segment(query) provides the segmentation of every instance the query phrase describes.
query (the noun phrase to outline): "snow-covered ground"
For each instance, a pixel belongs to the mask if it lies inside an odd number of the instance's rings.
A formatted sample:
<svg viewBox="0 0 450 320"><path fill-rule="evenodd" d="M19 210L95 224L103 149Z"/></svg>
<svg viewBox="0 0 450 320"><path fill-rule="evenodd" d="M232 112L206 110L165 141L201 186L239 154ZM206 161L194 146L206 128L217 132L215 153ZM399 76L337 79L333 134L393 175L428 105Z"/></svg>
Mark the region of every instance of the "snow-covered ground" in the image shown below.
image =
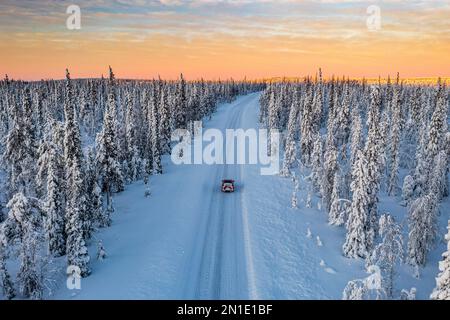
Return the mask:
<svg viewBox="0 0 450 320"><path fill-rule="evenodd" d="M144 197L145 188L142 182L128 186L125 191L115 197L115 210L112 226L95 234L90 249L92 260L92 275L82 280L80 290L68 290L62 280L52 298L63 299L340 299L344 288L349 280L366 277L363 261L342 257L341 250L345 234L344 228L328 226L326 212L317 209L318 198L313 197L313 208L305 208L307 183L300 179L299 209L291 209L292 180L276 176L261 176L259 165L174 165L165 157L163 175L151 177L152 193L150 197ZM259 93L254 93L240 98L230 104L222 104L212 119L205 124L205 128L258 128ZM399 271L396 289L417 287L417 298L427 299L435 284L434 279L438 272L438 262L444 246L440 238L435 250L431 252L427 266L421 273L421 280L413 278L411 269L403 265ZM406 208L400 206L397 199L381 196L380 211L388 210L396 216L397 220L406 222ZM224 177L237 180L237 192L228 195L220 192L220 182ZM95 260L96 240L102 240L108 255L105 261ZM447 198L440 217L441 235L444 235L449 205Z"/></svg>

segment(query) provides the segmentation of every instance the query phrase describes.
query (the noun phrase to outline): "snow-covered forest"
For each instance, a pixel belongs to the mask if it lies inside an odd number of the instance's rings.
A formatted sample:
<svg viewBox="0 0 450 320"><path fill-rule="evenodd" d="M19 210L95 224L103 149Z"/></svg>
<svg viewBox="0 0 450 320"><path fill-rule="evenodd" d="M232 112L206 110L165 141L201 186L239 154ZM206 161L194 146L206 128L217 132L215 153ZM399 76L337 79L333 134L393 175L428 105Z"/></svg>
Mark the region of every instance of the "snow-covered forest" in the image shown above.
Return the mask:
<svg viewBox="0 0 450 320"><path fill-rule="evenodd" d="M341 78L323 79L321 71L313 78L259 82L239 81L185 81L182 75L178 81L117 80L110 67L108 79L72 79L66 70L66 80L16 81L6 78L0 82L0 153L2 162L0 176L0 299L44 299L63 286L60 274L86 278L86 297L99 297L110 289L100 289L98 283L110 288L98 276L103 272L108 279L120 272L129 276L123 283L137 285L144 293L143 298L230 298L335 298L352 299L415 299L417 291L411 278L420 280L425 273L434 290L419 293L422 298L450 299L450 235L443 232L449 219L449 180L450 134L448 130L450 91L441 80L432 85L406 82L400 78L372 83ZM194 132L194 122L200 119L211 128L265 128L282 132L282 162L279 176L262 176L251 166L199 167L166 172L173 130L183 128ZM220 177L239 178L236 194L228 197L213 191ZM360 279L358 260L362 262L369 277ZM437 273L437 259L429 256L438 247L441 259ZM130 263L123 250L138 251ZM142 273L136 261L152 265ZM137 211L126 220L120 220L128 210ZM91 264L104 260L107 270ZM141 224L155 226L151 230L136 228ZM114 232L105 233L119 219ZM122 297L119 292L108 292L113 297ZM182 294L170 287L183 287ZM115 260L109 262L109 247ZM60 290L56 297L68 297ZM269 139L267 153L273 152ZM442 251L444 241L448 249ZM131 248L137 242L141 247Z"/></svg>
<svg viewBox="0 0 450 320"><path fill-rule="evenodd" d="M448 173L450 152L450 134L448 130L449 89L442 82L429 86L405 83L398 77L392 81L370 85L364 80L360 82L343 79L323 81L320 71L318 76L297 82L280 82L269 84L261 97L260 120L266 128L284 130L284 160L281 175L293 178L292 208L297 208L298 177L303 175L308 186L304 206L311 207L311 198L314 194L320 198L319 205L328 216L328 224L345 229L345 239L341 245L344 257L365 259L367 271L379 270L374 279L380 283L374 291L370 281L356 280L349 282L343 293L344 299L414 299L415 289L401 292L401 297L394 293L393 286L396 271L400 264L409 264L416 277L420 278L421 268L427 265L427 255L445 236L438 231L438 216L449 218L449 205L441 206L442 201L449 195ZM443 253L436 287L431 297L435 299L450 299L449 251ZM380 198L387 199L391 198L405 208L404 212L396 213L397 221L390 212L382 212L378 209Z"/></svg>
<svg viewBox="0 0 450 320"><path fill-rule="evenodd" d="M219 103L233 101L237 96L263 89L261 84L247 82L221 81L184 81L182 74L178 81L153 80L149 81L116 80L111 67L108 79L71 80L68 70L65 81L16 82L7 78L0 82L0 150L2 163L0 177L0 285L5 299L20 298L42 299L47 286L51 286L51 274L54 267L53 259L65 256L70 270L86 278L91 272L87 247L97 229L109 227L114 209L113 197L127 185L142 179L147 186L154 176L165 173L160 157L170 152L171 133L176 128L192 128L193 122L211 117ZM106 252L100 242L98 258L103 258Z"/></svg>

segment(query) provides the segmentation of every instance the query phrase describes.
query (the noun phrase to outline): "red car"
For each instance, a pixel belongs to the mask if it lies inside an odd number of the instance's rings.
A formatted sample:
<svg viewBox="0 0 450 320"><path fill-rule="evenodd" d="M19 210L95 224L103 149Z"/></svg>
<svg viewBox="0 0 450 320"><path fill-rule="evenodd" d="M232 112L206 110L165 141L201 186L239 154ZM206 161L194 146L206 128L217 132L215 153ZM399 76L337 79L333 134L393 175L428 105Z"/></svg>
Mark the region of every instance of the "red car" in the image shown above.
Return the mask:
<svg viewBox="0 0 450 320"><path fill-rule="evenodd" d="M235 191L235 187L234 182L236 181L227 179L226 180L222 180L221 191L227 193L231 193Z"/></svg>

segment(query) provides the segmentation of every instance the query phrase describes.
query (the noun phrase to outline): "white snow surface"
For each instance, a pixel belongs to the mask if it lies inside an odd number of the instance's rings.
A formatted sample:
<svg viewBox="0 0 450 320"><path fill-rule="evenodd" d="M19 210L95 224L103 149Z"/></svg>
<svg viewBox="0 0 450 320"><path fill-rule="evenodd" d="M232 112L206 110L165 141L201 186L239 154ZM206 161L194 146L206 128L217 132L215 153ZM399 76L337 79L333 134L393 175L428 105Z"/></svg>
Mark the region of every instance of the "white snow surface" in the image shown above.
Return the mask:
<svg viewBox="0 0 450 320"><path fill-rule="evenodd" d="M349 280L367 277L363 260L346 259L341 253L345 235L345 228L328 226L326 213L317 209L318 198L314 196L312 208L306 208L305 204L308 188L306 181L300 180L299 209L291 209L292 181L279 176L261 176L259 165L174 165L167 156L164 160L164 174L150 177L152 196L145 198L145 185L141 182L127 186L124 192L116 195L113 225L96 233L90 244L92 275L81 280L81 290L69 290L62 275L55 293L48 298L59 299L341 299L343 290ZM238 98L234 103L221 105L211 120L205 123L205 129L210 128L258 128L259 92ZM408 266L399 266L395 292L416 286L418 299L427 299L435 285L434 277L438 275L438 263L445 244L439 239L419 279L413 278L413 272ZM406 208L399 205L400 200L381 194L380 212L389 211L406 227ZM220 181L225 178L236 179L236 193L226 194L220 192ZM108 256L103 262L95 260L98 239L102 241ZM439 220L443 236L449 211L443 210ZM441 208L450 208L447 198ZM316 245L318 236L324 246ZM308 228L313 236L307 237Z"/></svg>

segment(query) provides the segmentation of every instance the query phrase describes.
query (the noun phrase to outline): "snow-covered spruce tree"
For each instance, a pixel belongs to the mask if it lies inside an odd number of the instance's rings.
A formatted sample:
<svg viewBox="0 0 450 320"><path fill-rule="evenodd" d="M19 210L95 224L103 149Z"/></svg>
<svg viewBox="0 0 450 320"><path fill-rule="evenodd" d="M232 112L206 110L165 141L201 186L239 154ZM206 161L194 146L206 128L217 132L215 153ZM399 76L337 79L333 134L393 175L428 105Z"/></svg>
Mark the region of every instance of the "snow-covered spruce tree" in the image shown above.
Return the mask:
<svg viewBox="0 0 450 320"><path fill-rule="evenodd" d="M414 287L413 286L410 290L404 289L401 290L400 296L400 300L416 300L417 289Z"/></svg>
<svg viewBox="0 0 450 320"><path fill-rule="evenodd" d="M182 74L180 76L180 80L177 85L175 96L173 100L173 105L172 109L174 113L175 129L183 129L187 128L187 121L186 116L188 105L187 106L186 87L186 82Z"/></svg>
<svg viewBox="0 0 450 320"><path fill-rule="evenodd" d="M367 268L367 272L372 274L367 277L363 279L358 279L349 281L343 292L343 300L379 300L386 299L387 295L382 285L383 279L380 271L378 267L374 266L370 266Z"/></svg>
<svg viewBox="0 0 450 320"><path fill-rule="evenodd" d="M398 78L397 79L397 83L394 87L391 104L392 115L391 118L391 126L389 144L390 161L388 182L388 186L387 191L389 196L396 196L398 193L398 175L400 158L399 154L401 131L401 105Z"/></svg>
<svg viewBox="0 0 450 320"><path fill-rule="evenodd" d="M40 252L40 244L42 243L41 234L39 230L40 219L36 210L27 197L21 192L17 192L7 205L9 209L8 218L10 222L16 226L18 240L20 244L19 254L20 262L20 266L17 278L20 292L24 297L32 299L41 299L43 292L43 276L40 267L43 258L39 256Z"/></svg>
<svg viewBox="0 0 450 320"><path fill-rule="evenodd" d="M333 187L330 202L331 203L330 208L328 219L329 224L339 226L345 224L345 217L341 208L340 197L341 181L341 177L339 171L340 170L336 170L333 181Z"/></svg>
<svg viewBox="0 0 450 320"><path fill-rule="evenodd" d="M141 161L138 145L139 147L139 141L137 123L137 115L135 114L135 110L133 100L131 94L128 89L126 92L126 139L127 143L126 144L128 149L127 152L128 176L128 180L132 182L137 180L140 176L140 171L142 164L142 159Z"/></svg>
<svg viewBox="0 0 450 320"><path fill-rule="evenodd" d="M444 196L446 197L450 195L450 186L449 182L448 173L450 172L450 168L448 166L447 168L447 172L444 176L443 178L444 180ZM446 137L446 144L444 150L447 150L447 164L449 164L450 162L450 132L447 132Z"/></svg>
<svg viewBox="0 0 450 320"><path fill-rule="evenodd" d="M438 202L444 197L446 193L447 183L448 161L447 150L442 150L436 155L435 159L433 169L431 173L430 192L435 195Z"/></svg>
<svg viewBox="0 0 450 320"><path fill-rule="evenodd" d="M352 172L353 180L351 184L351 190L353 194L351 209L346 224L347 233L345 242L343 246L343 254L349 258L366 257L370 249L368 245L369 241L366 239L369 238L367 225L369 222L369 218L368 205L370 201L370 196L368 193L369 184L367 170L367 162L362 151L358 151L356 160Z"/></svg>
<svg viewBox="0 0 450 320"><path fill-rule="evenodd" d="M107 222L106 214L103 209L103 200L102 196L101 189L98 182L98 166L96 160L96 156L94 148L89 148L87 154L87 162L86 169L85 178L87 201L86 205L87 207L88 216L91 221L91 226L90 233L92 233L95 226L103 227L109 224Z"/></svg>
<svg viewBox="0 0 450 320"><path fill-rule="evenodd" d="M80 133L78 123L76 119L74 91L72 82L69 71L66 68L66 83L64 105L64 120L65 118L64 127L64 162L66 170L65 182L70 186L72 177L69 175L70 171L69 168L72 168L74 160L81 164L82 154ZM67 198L72 197L68 193Z"/></svg>
<svg viewBox="0 0 450 320"><path fill-rule="evenodd" d="M311 83L307 83L306 94L302 111L301 122L300 130L301 130L300 144L301 148L301 159L303 164L309 166L311 162L311 155L313 150L314 136L313 123L314 119L313 108L313 87Z"/></svg>
<svg viewBox="0 0 450 320"><path fill-rule="evenodd" d="M269 104L268 109L268 131L269 129L268 136L268 141L267 146L268 150L268 154L270 157L272 148L271 138L270 138L272 130L276 130L280 129L279 124L280 126L280 121L279 117L280 115L281 103L279 98L273 93L272 93Z"/></svg>
<svg viewBox="0 0 450 320"><path fill-rule="evenodd" d="M70 191L71 196L68 200L66 212L66 227L65 231L67 235L66 249L68 265L80 268L80 275L83 277L90 275L89 262L90 258L88 252L85 242L86 227L85 226L83 217L86 210L86 198L84 186L84 181L82 173L80 169L82 167L77 163L78 159L75 158L70 169L72 178L71 183L68 187Z"/></svg>
<svg viewBox="0 0 450 320"><path fill-rule="evenodd" d="M48 250L50 254L58 257L64 255L66 248L64 227L65 229L64 194L61 192L63 187L61 158L55 145L53 143L49 144L48 152L47 187L46 185L47 195L45 205L46 217L45 221L46 237L48 245Z"/></svg>
<svg viewBox="0 0 450 320"><path fill-rule="evenodd" d="M49 166L48 161L49 161L48 157L49 153L49 141L51 137L51 132L49 138L49 134L45 133L44 136L46 136L41 142L37 151L37 164L36 162L37 170L35 180L36 188L36 192L37 196L41 198L45 195L46 191L46 187L48 167Z"/></svg>
<svg viewBox="0 0 450 320"><path fill-rule="evenodd" d="M69 207L76 204L72 203L74 199L80 196L80 194L76 194L77 189L74 187L79 185L83 190L82 195L85 196L84 181L79 182L80 177L74 175L79 174L83 180L84 173L83 158L79 125L77 119L76 110L74 102L74 91L72 82L69 71L66 69L66 87L64 105L64 116L65 120L64 127L64 156L65 188L60 190L65 190L65 203L66 207L65 228L66 236L68 236L67 230L69 229L70 217ZM91 222L88 218L85 205L79 198L80 203L78 208L82 226L83 237L88 236Z"/></svg>
<svg viewBox="0 0 450 320"><path fill-rule="evenodd" d="M408 260L410 264L417 267L425 265L427 254L431 248L431 247L436 236L436 227L437 201L435 195L431 194L427 194L418 198L412 202L409 208L408 227L409 225L408 254Z"/></svg>
<svg viewBox="0 0 450 320"><path fill-rule="evenodd" d="M349 281L344 289L343 294L342 300L366 300L367 298L368 292L369 290L366 285L364 281L357 279L359 280L355 280Z"/></svg>
<svg viewBox="0 0 450 320"><path fill-rule="evenodd" d="M412 176L410 175L406 175L408 176L405 176L403 185L402 190L402 204L406 206L410 204L410 203L413 199L414 193L414 180Z"/></svg>
<svg viewBox="0 0 450 320"><path fill-rule="evenodd" d="M259 118L259 123L263 125L263 126L267 128L268 112L268 107L270 99L272 95L273 88L273 84L268 84L266 89L263 92L260 97L259 101L260 105Z"/></svg>
<svg viewBox="0 0 450 320"><path fill-rule="evenodd" d="M429 129L429 123L427 113L428 107L421 107L420 119L418 137L418 142L416 150L415 159L416 165L413 176L414 180L414 194L415 198L419 197L427 192L427 185L428 167L429 165L427 155L427 149ZM429 101L425 104L427 105L430 103Z"/></svg>
<svg viewBox="0 0 450 320"><path fill-rule="evenodd" d="M448 103L446 97L446 91L444 86L439 83L439 85L436 96L436 106L433 113L431 120L428 138L427 151L427 159L433 161L434 157L439 153L445 145L445 138L447 131L448 126L447 121L448 107Z"/></svg>
<svg viewBox="0 0 450 320"><path fill-rule="evenodd" d="M311 182L315 191L318 192L321 190L323 175L324 168L323 167L323 146L322 137L317 133L314 143L313 151L311 157L311 164L312 168L311 177Z"/></svg>
<svg viewBox="0 0 450 320"><path fill-rule="evenodd" d="M314 132L318 132L322 123L323 107L323 87L322 72L320 68L319 70L319 77L318 81L315 81L315 87L314 94L312 112L313 110L313 118Z"/></svg>
<svg viewBox="0 0 450 320"><path fill-rule="evenodd" d="M159 129L160 143L162 151L162 154L170 154L170 140L171 136L170 123L170 114L168 98L168 94L166 86L163 86L161 93L161 97L159 107L161 117L159 125ZM205 113L206 115L206 110Z"/></svg>
<svg viewBox="0 0 450 320"><path fill-rule="evenodd" d="M34 195L35 191L35 163L37 156L37 147L35 127L32 118L33 116L29 89L25 89L22 93L23 104L22 108L15 106L11 108L12 113L11 126L8 134L6 138L6 145L4 150L3 159L7 168L9 186L8 190L11 196L18 191L24 192L25 194Z"/></svg>
<svg viewBox="0 0 450 320"><path fill-rule="evenodd" d="M327 131L325 141L325 147L331 146L335 146L337 149L337 138L338 134L337 129L337 123L338 125L337 118L338 120L337 114L341 107L340 105L339 92L338 88L335 87L332 94L334 95L334 98L332 99L333 105L330 109L328 115L327 124L327 128L326 126Z"/></svg>
<svg viewBox="0 0 450 320"><path fill-rule="evenodd" d="M116 104L114 82L114 77L111 71L110 80L110 91L108 97L108 101L107 108L104 114L103 127L102 131L97 137L97 153L96 158L99 165L99 173L102 190L106 195L106 210L109 215L114 211L112 201L112 193L115 191L119 192L124 190L124 183L117 151L118 149L116 142L116 121L115 123Z"/></svg>
<svg viewBox="0 0 450 320"><path fill-rule="evenodd" d="M381 158L384 154L382 136L379 124L380 119L379 114L381 102L380 91L378 87L373 87L371 93L371 100L367 122L368 128L368 134L364 150L365 158L367 162L367 178L368 184L366 189L368 192L369 198L367 204L368 213L365 226L366 230L366 245L369 250L373 247L373 243L376 231L378 219L378 194L380 187L380 177L382 162Z"/></svg>
<svg viewBox="0 0 450 320"><path fill-rule="evenodd" d="M397 263L403 261L403 242L401 229L400 225L396 223L391 215L387 214L383 214L380 218L378 231L382 242L376 246L367 260L366 265L376 265L380 268L382 275L382 284L386 293L388 298L392 298L394 285L395 267Z"/></svg>
<svg viewBox="0 0 450 320"><path fill-rule="evenodd" d="M342 103L340 107L337 111L336 126L336 141L338 147L347 144L349 138L350 132L350 106L351 100L350 87L348 83L344 83L343 98Z"/></svg>
<svg viewBox="0 0 450 320"><path fill-rule="evenodd" d="M151 114L151 147L153 163L153 173L158 174L162 174L161 154L162 154L160 141L159 130L160 116L158 106L158 102L155 97L153 100Z"/></svg>
<svg viewBox="0 0 450 320"><path fill-rule="evenodd" d="M338 155L338 151L334 145L329 145L325 151L324 160L324 166L322 180L321 185L321 189L322 201L327 212L329 212L331 207L332 202L331 201L335 174L338 169L338 165L337 161Z"/></svg>
<svg viewBox="0 0 450 320"><path fill-rule="evenodd" d="M354 105L352 112L352 124L351 128L350 149L350 163L352 166L356 159L356 155L358 150L362 150L363 146L363 141L362 122L359 107L358 105Z"/></svg>
<svg viewBox="0 0 450 320"><path fill-rule="evenodd" d="M144 174L148 176L152 174L154 162L153 157L153 151L152 147L153 143L152 135L153 131L152 125L153 117L152 113L154 96L154 89L153 94L148 98L145 110L145 127L146 131L144 134L144 157L146 165ZM180 153L180 158L182 155Z"/></svg>
<svg viewBox="0 0 450 320"><path fill-rule="evenodd" d="M400 150L400 166L405 168L412 169L416 166L416 160L415 155L419 141L419 129L421 125L421 86L417 86L411 89L411 93L409 95L407 99L409 98L410 107L408 117L405 123L405 128L403 132Z"/></svg>
<svg viewBox="0 0 450 320"><path fill-rule="evenodd" d="M298 130L298 115L299 111L297 102L294 98L294 102L292 103L289 115L288 126L287 130L288 130L286 139L284 160L283 164L282 175L288 176L290 172L290 168L296 163L297 153L295 137Z"/></svg>
<svg viewBox="0 0 450 320"><path fill-rule="evenodd" d="M7 242L5 234L3 229L0 224L0 286L2 289L3 295L6 299L10 300L14 298L15 294L14 285L11 279L11 277L7 269L6 265L7 253L6 255Z"/></svg>
<svg viewBox="0 0 450 320"><path fill-rule="evenodd" d="M442 255L443 259L439 263L439 268L440 272L436 280L436 286L431 295L431 299L436 300L450 300L450 221L449 219L447 230L448 228L448 232L445 237L447 244L447 249Z"/></svg>
<svg viewBox="0 0 450 320"><path fill-rule="evenodd" d="M435 100L436 104L431 120L428 133L422 133L421 140L421 147L418 151L418 161L415 174L416 189L418 194L422 195L430 191L431 186L430 182L433 174L433 169L432 165L435 163L435 159L438 154L446 145L447 123L448 103L446 99L445 87L439 82Z"/></svg>

